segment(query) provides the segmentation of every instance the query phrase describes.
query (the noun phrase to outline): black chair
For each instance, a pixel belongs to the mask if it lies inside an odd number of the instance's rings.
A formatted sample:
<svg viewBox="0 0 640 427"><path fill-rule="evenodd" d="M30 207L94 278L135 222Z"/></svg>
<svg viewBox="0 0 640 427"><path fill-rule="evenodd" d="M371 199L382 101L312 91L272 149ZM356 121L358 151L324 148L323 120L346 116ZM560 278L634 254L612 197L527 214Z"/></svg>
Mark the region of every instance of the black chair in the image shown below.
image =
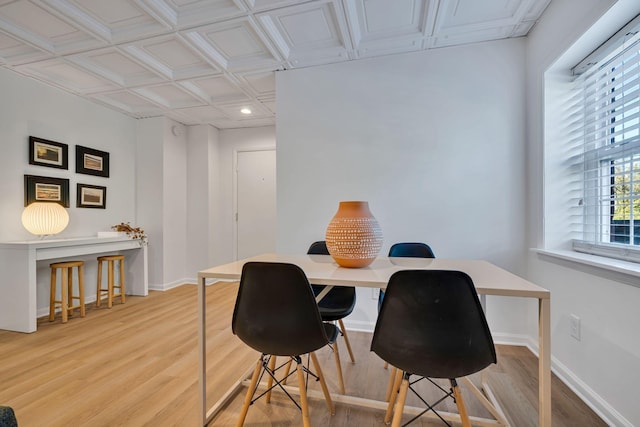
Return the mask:
<svg viewBox="0 0 640 427"><path fill-rule="evenodd" d="M356 304L356 292L355 287L334 286L318 304L321 317L326 322L338 322L340 334L343 336L352 363L356 363L347 333L342 319L351 314ZM308 249L307 254L326 255L330 255L325 241L315 241ZM316 296L324 289L324 285L312 285L313 292ZM342 385L342 392L344 395L344 385Z"/></svg>
<svg viewBox="0 0 640 427"><path fill-rule="evenodd" d="M18 427L17 420L14 412L12 408L7 406L0 406L0 427Z"/></svg>
<svg viewBox="0 0 640 427"><path fill-rule="evenodd" d="M317 358L313 352L335 341L339 332L333 324L322 322L312 290L305 274L297 265L283 263L249 262L243 266L240 284L232 320L232 330L241 340L262 354L254 370L237 426L243 426L250 404L264 395L269 403L273 387L279 386L302 412L303 423L305 427L310 425L306 393L305 373L319 380L330 411L334 415L334 408ZM285 356L296 363L297 378L300 391L300 406L291 396L276 377L276 372L288 364L287 362L276 367L276 356ZM268 376L267 390L254 399L258 384L265 372ZM303 363L301 355L309 354L317 374L312 373Z"/></svg>
<svg viewBox="0 0 640 427"><path fill-rule="evenodd" d="M427 409L411 420L407 424L431 410L449 425L433 408L448 397L454 397L464 427L471 425L456 379L479 371L496 362L496 354L492 338L472 280L467 274L457 271L429 270L404 270L395 273L391 276L375 328L371 348L383 360L403 371L401 385L398 380L394 386L394 393L389 401L385 422L389 422L396 392L399 388L398 398L392 425L399 427L408 390L415 392L413 385L416 381L409 382L412 375L417 375L428 380L432 378L449 379L452 388L437 403L427 404Z"/></svg>
<svg viewBox="0 0 640 427"><path fill-rule="evenodd" d="M391 246L388 255L390 257L401 257L424 258L435 258L435 255L430 246L421 242L402 242L400 243L396 243ZM388 401L391 395L394 379L398 370L394 368L391 372L386 395L386 400ZM378 312L380 310L385 293L381 288L378 297ZM385 368L386 370L389 364L385 363Z"/></svg>

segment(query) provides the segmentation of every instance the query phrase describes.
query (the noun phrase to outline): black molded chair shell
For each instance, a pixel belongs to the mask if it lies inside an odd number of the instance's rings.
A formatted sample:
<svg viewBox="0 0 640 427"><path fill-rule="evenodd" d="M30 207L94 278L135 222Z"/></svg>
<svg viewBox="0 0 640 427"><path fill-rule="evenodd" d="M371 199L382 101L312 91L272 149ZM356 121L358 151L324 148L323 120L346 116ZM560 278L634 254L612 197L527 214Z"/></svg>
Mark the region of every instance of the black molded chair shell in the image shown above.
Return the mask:
<svg viewBox="0 0 640 427"><path fill-rule="evenodd" d="M318 304L321 316L324 321L333 321L341 319L352 313L356 303L356 292L354 287L334 286ZM325 241L316 241L310 245L307 254L314 255L330 255ZM315 285L311 284L313 291L316 296L321 292L324 287L323 285Z"/></svg>
<svg viewBox="0 0 640 427"><path fill-rule="evenodd" d="M404 257L427 258L436 258L430 246L424 243L414 242L403 242L401 243L397 243L391 246L389 252L388 257Z"/></svg>
<svg viewBox="0 0 640 427"><path fill-rule="evenodd" d="M318 304L320 314L323 321L333 321L342 319L352 313L356 303L356 291L354 287L348 287L336 286L330 290L327 294ZM322 290L325 287L321 285L311 285L315 296L317 296Z"/></svg>
<svg viewBox="0 0 640 427"><path fill-rule="evenodd" d="M384 360L403 371L425 377L450 379L462 377L479 371L496 361L494 344L472 280L467 274L457 271L431 270L405 270L394 273L390 279L375 328L371 349Z"/></svg>
<svg viewBox="0 0 640 427"><path fill-rule="evenodd" d="M262 262L248 262L243 267L241 279L232 321L232 331L245 343L261 353L279 356L294 356L312 352L328 344L331 338L326 333L332 331L332 325L323 324L312 290L305 274L299 267L293 264Z"/></svg>
<svg viewBox="0 0 640 427"><path fill-rule="evenodd" d="M330 255L325 241L316 241L311 244L307 252L307 254L319 255Z"/></svg>

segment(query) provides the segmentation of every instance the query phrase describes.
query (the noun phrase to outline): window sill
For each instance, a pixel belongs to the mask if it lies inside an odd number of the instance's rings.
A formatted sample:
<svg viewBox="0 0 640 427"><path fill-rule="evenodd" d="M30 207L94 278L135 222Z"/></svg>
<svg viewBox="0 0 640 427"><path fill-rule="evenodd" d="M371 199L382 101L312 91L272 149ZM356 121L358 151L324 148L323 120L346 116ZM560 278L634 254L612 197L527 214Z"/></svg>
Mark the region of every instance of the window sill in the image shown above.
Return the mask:
<svg viewBox="0 0 640 427"><path fill-rule="evenodd" d="M551 261L560 261L563 265L612 280L635 286L640 288L640 264L632 262L615 259L594 255L567 250L553 250L532 248L531 251L543 257L551 259Z"/></svg>

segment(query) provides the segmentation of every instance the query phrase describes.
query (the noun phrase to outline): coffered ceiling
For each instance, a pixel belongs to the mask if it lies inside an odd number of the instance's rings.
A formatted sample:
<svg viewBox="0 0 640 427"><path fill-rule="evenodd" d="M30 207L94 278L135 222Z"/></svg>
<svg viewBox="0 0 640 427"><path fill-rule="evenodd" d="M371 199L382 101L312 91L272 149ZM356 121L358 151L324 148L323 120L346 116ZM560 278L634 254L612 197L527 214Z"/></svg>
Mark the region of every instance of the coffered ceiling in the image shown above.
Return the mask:
<svg viewBox="0 0 640 427"><path fill-rule="evenodd" d="M91 100L136 118L167 116L186 125L209 124L220 129L274 125L276 112L275 71L499 39L526 35L551 0L0 0L0 66ZM241 113L247 107L251 114Z"/></svg>

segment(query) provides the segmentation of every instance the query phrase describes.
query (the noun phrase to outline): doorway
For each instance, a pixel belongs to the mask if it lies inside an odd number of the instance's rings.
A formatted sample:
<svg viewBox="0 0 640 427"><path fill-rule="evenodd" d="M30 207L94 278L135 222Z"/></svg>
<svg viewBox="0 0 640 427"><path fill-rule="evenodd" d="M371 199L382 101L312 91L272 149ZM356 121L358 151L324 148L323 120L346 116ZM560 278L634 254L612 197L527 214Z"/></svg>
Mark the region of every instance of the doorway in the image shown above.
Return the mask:
<svg viewBox="0 0 640 427"><path fill-rule="evenodd" d="M275 150L237 151L236 163L236 259L241 259L257 255L276 251L276 155Z"/></svg>

